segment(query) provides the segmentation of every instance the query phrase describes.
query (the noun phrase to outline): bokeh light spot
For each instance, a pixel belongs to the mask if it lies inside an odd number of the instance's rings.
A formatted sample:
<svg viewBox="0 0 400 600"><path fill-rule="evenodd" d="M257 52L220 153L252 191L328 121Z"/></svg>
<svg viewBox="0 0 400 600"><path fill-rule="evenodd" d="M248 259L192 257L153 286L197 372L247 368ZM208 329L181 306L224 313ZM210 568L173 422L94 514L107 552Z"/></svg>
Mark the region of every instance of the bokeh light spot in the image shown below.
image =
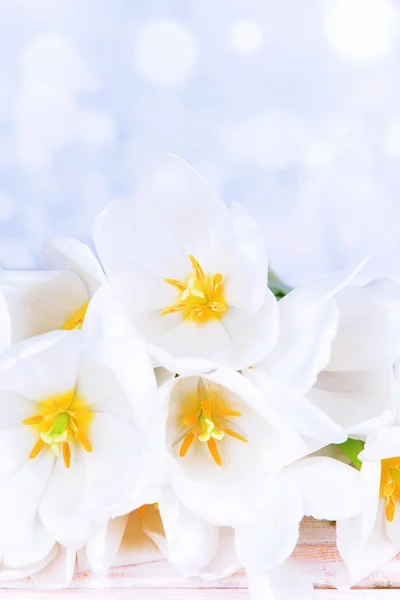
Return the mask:
<svg viewBox="0 0 400 600"><path fill-rule="evenodd" d="M150 82L161 84L179 83L185 79L192 71L197 61L199 52L197 42L191 31L184 25L174 21L160 21L151 23L143 28L136 37L133 50L134 54L134 62L141 75Z"/></svg>

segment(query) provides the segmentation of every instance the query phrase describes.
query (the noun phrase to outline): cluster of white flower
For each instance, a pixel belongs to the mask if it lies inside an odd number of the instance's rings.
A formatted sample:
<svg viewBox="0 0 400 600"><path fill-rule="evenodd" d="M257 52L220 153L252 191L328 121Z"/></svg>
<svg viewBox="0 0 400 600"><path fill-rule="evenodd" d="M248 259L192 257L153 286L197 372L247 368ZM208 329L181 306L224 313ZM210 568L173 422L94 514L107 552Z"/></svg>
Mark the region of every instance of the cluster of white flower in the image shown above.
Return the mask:
<svg viewBox="0 0 400 600"><path fill-rule="evenodd" d="M94 223L94 238L100 264L87 246L73 239L54 239L43 247L45 270L25 272L2 271L0 290L0 544L2 581L29 575L42 587L67 586L71 580L77 557L81 568L91 569L101 580L111 565L145 562L153 552L161 552L182 574L210 579L224 577L244 566L253 598L282 597L289 588L313 585L290 561L304 516L337 521L337 543L345 562L340 584L352 585L400 551L400 424L397 420L400 347L400 287L389 279L363 282L359 274L364 264L289 292L274 278L268 285L268 262L263 238L256 223L238 203L229 208L185 162L165 154L142 182L135 197L114 202Z"/></svg>

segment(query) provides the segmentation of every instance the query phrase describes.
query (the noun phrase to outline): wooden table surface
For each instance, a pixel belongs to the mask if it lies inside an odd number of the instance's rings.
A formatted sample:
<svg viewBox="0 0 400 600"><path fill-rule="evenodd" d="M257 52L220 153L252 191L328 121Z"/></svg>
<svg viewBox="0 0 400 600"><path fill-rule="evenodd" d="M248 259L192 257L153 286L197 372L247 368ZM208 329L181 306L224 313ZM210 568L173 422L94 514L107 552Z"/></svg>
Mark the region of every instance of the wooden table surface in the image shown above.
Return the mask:
<svg viewBox="0 0 400 600"><path fill-rule="evenodd" d="M101 588L88 572L78 572L68 590L38 592L30 580L23 581L1 590L2 597L12 600L61 600L65 599L76 600L105 600L109 598L113 600L136 600L144 598L148 600L244 600L249 598L245 574L241 571L223 580L215 582L206 582L196 578L183 579L163 559L139 565L130 565L112 569L107 579L107 588ZM305 519L302 525L300 541L293 556L312 574L315 587L315 600L400 600L400 560L396 559L361 583L357 588L346 592L340 592L332 588L332 581L342 562L335 545L335 526L329 523ZM293 600L297 600L294 592Z"/></svg>

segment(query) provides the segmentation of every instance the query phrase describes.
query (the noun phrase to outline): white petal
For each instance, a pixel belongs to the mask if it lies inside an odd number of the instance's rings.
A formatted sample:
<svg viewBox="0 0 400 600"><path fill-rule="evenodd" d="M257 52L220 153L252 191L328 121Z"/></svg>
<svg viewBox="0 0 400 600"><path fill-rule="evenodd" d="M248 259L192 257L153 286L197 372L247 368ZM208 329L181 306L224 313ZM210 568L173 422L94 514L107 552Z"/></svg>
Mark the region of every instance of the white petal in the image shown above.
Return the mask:
<svg viewBox="0 0 400 600"><path fill-rule="evenodd" d="M71 583L74 571L76 559L76 551L59 545L57 553L53 560L43 569L33 574L33 578L37 586L41 589L52 589L65 588Z"/></svg>
<svg viewBox="0 0 400 600"><path fill-rule="evenodd" d="M354 585L390 561L395 556L397 552L390 541L385 532L384 525L385 514L384 513L384 501L381 500L377 517L372 532L368 538L363 537L360 532L360 518L338 521L336 526L337 532L337 546L340 553L346 564L348 573L340 573L336 585L347 586Z"/></svg>
<svg viewBox="0 0 400 600"><path fill-rule="evenodd" d="M61 456L55 459L54 468L46 492L40 505L39 514L45 526L58 542L76 549L83 545L87 540L90 530L90 519L85 517L82 512L82 500L87 483L86 474L86 467L82 449L74 446L71 450L71 466L67 470Z"/></svg>
<svg viewBox="0 0 400 600"><path fill-rule="evenodd" d="M48 484L54 462L54 458L50 452L43 452L33 460L26 459L25 463L10 475L0 486L0 547L1 553L11 550L26 541L35 525L35 520L43 494Z"/></svg>
<svg viewBox="0 0 400 600"><path fill-rule="evenodd" d="M263 573L277 567L292 554L298 540L300 522L304 515L302 500L297 488L285 474L265 484L269 485L268 496L262 512L255 523L251 527L236 528L236 550L240 561L244 566L248 573L255 574Z"/></svg>
<svg viewBox="0 0 400 600"><path fill-rule="evenodd" d="M145 479L147 462L143 454L144 447L143 438L128 422L116 416L104 413L97 413L90 426L89 437L93 449L91 453L84 453L84 460L86 464L86 482L83 509L84 513L93 517L104 518L121 515L120 506L134 496L135 488Z"/></svg>
<svg viewBox="0 0 400 600"><path fill-rule="evenodd" d="M333 297L341 289L354 277L361 267L363 263L355 268L347 269L338 273L303 286L290 292L278 303L280 328L278 342L273 351L257 368L297 389L303 393L307 392L315 382L317 376L329 361L332 341L336 333L338 320L338 311L336 303Z"/></svg>
<svg viewBox="0 0 400 600"><path fill-rule="evenodd" d="M1 484L17 470L25 464L33 447L37 440L37 436L32 428L20 424L20 425L0 431L0 482ZM11 397L10 400L15 400L18 407L18 398ZM24 417L35 413L31 412L25 413Z"/></svg>
<svg viewBox="0 0 400 600"><path fill-rule="evenodd" d="M232 348L232 357L229 365L236 369L248 367L257 363L273 348L277 340L278 334L278 304L275 297L271 291L267 288L264 302L260 309L255 313L246 312L237 308L230 308L221 316L221 323L225 329L229 337Z"/></svg>
<svg viewBox="0 0 400 600"><path fill-rule="evenodd" d="M360 473L355 469L331 458L323 457L310 457L299 461L286 468L287 474L299 488L304 504L304 515L320 519L336 520L350 518L361 512L362 502L362 484Z"/></svg>
<svg viewBox="0 0 400 600"><path fill-rule="evenodd" d="M87 570L91 569L97 577L102 578L106 576L108 570L114 562L123 537L128 520L128 514L102 523L96 523L92 525L91 533L85 547L87 560L87 567L82 561L79 552L78 555L79 565L81 570Z"/></svg>
<svg viewBox="0 0 400 600"><path fill-rule="evenodd" d="M256 575L248 573L248 587L252 600L291 600L294 598L297 600L312 600L314 597L314 590L312 576L291 559L284 563L284 564L270 572Z"/></svg>
<svg viewBox="0 0 400 600"><path fill-rule="evenodd" d="M261 306L264 300L268 276L268 263L264 239L262 234L258 226L247 210L243 206L237 202L233 202L230 208L230 213L233 218L233 227L238 240L238 246L239 254L247 257L246 263L248 271L249 291L252 297L247 299L247 307L250 299L250 306Z"/></svg>
<svg viewBox="0 0 400 600"><path fill-rule="evenodd" d="M26 565L30 565L44 560L51 552L55 544L55 540L45 528L39 518L36 517L32 528L27 528L26 535L22 541L16 546L7 549L3 555L3 564L9 568L16 569L20 568L24 569Z"/></svg>
<svg viewBox="0 0 400 600"><path fill-rule="evenodd" d="M157 386L153 368L145 343L138 338L129 338L123 338L94 341L88 348L79 366L77 382L77 389L80 396L98 412L115 415L134 423L138 429L144 430L150 418L154 412L157 393Z"/></svg>
<svg viewBox="0 0 400 600"><path fill-rule="evenodd" d="M220 364L231 364L233 360L232 347L231 340L227 331L220 320L215 320L199 325L194 322L181 320L177 325L166 331L153 343L160 347L170 354L175 357L186 357L192 360L199 359Z"/></svg>
<svg viewBox="0 0 400 600"><path fill-rule="evenodd" d="M57 237L49 240L43 244L42 251L42 256L44 265L47 269L64 270L69 269L76 272L84 282L89 296L93 295L99 286L105 279L104 274L99 263L90 248L75 238Z"/></svg>
<svg viewBox="0 0 400 600"><path fill-rule="evenodd" d="M162 155L149 175L142 181L137 194L137 199L116 201L98 217L94 230L94 237L101 260L113 284L120 273L140 269L163 277L173 277L175 269L188 269L187 258L191 253L200 261L198 254L200 247L204 246L204 232L212 232L219 228L221 223L228 216L228 210L215 193L191 167L179 159L170 155Z"/></svg>
<svg viewBox="0 0 400 600"><path fill-rule="evenodd" d="M218 530L219 534L218 545L215 555L199 574L204 580L211 581L227 577L238 571L241 566L239 559L236 552L235 543L235 533L234 529L227 527L219 527Z"/></svg>
<svg viewBox="0 0 400 600"><path fill-rule="evenodd" d="M272 470L274 470L274 462L279 471L281 467L303 456L306 452L307 448L298 432L288 423L281 412L276 409L276 403L272 402L269 395L265 395L249 381L239 373L224 367L222 367L216 371L207 375L208 379L224 387L237 395L253 410L264 419L271 429L268 436L269 440L264 440L265 445L271 443L269 455L274 456L274 461L269 463ZM266 451L269 446L265 446Z"/></svg>
<svg viewBox="0 0 400 600"><path fill-rule="evenodd" d="M135 510L129 514L127 524L117 556L113 566L122 566L132 564L138 564L152 562L161 559L159 546L149 536L149 534L156 539L158 544L163 535L163 531L161 521L158 510L153 506L147 506L141 519L139 510Z"/></svg>
<svg viewBox="0 0 400 600"><path fill-rule="evenodd" d="M296 293L301 289L292 291L278 303L280 324L279 340L271 354L258 364L256 368L275 378L304 393L310 389L314 383L318 374L325 366L329 360L331 349L331 344L336 332L338 317L337 305L333 299L327 300L309 314L303 315L300 309L304 309L303 305L296 306L299 299Z"/></svg>
<svg viewBox="0 0 400 600"><path fill-rule="evenodd" d="M150 354L153 359L153 363L156 368L163 367L173 376L177 373L181 375L193 375L201 372L204 373L214 370L218 368L218 364L214 362L198 358L175 358L160 348L155 346L149 345L149 350Z"/></svg>
<svg viewBox="0 0 400 600"><path fill-rule="evenodd" d="M50 564L57 554L57 549L58 545L54 544L52 548L48 554L42 559L36 562L24 565L23 568L15 569L10 569L6 567L0 569L0 581L5 581L8 585L10 581L23 579L30 576L34 577L35 573L42 570L49 564Z"/></svg>
<svg viewBox="0 0 400 600"><path fill-rule="evenodd" d="M356 434L363 435L377 428L394 422L396 411L397 400L392 369L388 368L375 371L354 373L325 371L320 374L317 384L307 395L308 400L331 419L337 423L347 431L349 435Z"/></svg>
<svg viewBox="0 0 400 600"><path fill-rule="evenodd" d="M360 472L363 488L362 495L363 493L361 524L361 535L366 539L370 536L375 525L378 513L380 496L381 465L380 461L366 461L362 463Z"/></svg>
<svg viewBox="0 0 400 600"><path fill-rule="evenodd" d="M343 290L337 297L340 314L338 333L333 346L329 369L343 371L363 371L376 368L394 363L400 355L400 286L386 279L378 279L363 287L353 287Z"/></svg>
<svg viewBox="0 0 400 600"><path fill-rule="evenodd" d="M3 354L0 360L0 391L15 394L36 401L41 401L52 396L64 393L74 388L76 378L77 366L81 358L84 335L82 331L59 331L42 335L19 343Z"/></svg>
<svg viewBox="0 0 400 600"><path fill-rule="evenodd" d="M71 271L2 271L0 280L4 296L7 303L11 321L13 344L21 340L57 329L61 329L70 317L87 303L89 298L85 287L80 277Z"/></svg>
<svg viewBox="0 0 400 600"><path fill-rule="evenodd" d="M206 522L183 506L172 489L167 489L158 503L167 541L168 559L171 564L187 575L194 575L199 570L203 569L213 558L217 550L219 538L218 528Z"/></svg>
<svg viewBox="0 0 400 600"><path fill-rule="evenodd" d="M363 451L360 453L359 457L361 461L373 461L400 456L400 426L392 426L378 428L368 437Z"/></svg>
<svg viewBox="0 0 400 600"><path fill-rule="evenodd" d="M305 397L301 394L273 380L264 373L255 368L246 370L243 374L246 377L261 389L264 394L285 416L288 422L300 432L304 436L313 440L317 440L325 446L332 443L341 443L347 439L347 435L341 426L339 425Z"/></svg>
<svg viewBox="0 0 400 600"><path fill-rule="evenodd" d="M131 321L113 289L108 284L103 284L95 293L90 302L87 309L83 326L84 331L93 337L126 337L134 335L134 329Z"/></svg>

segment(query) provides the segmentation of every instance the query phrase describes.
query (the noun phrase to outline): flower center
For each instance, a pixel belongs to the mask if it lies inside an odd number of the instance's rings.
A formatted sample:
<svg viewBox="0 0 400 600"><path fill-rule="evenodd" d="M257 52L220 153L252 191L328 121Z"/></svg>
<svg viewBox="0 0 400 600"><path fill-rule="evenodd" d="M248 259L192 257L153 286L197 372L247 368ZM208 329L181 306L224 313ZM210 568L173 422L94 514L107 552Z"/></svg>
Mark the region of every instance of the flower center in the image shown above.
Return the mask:
<svg viewBox="0 0 400 600"><path fill-rule="evenodd" d="M216 392L208 392L202 379L200 378L195 396L187 398L186 402L188 410L180 417L181 423L186 430L183 436L178 441L183 440L181 444L179 453L181 457L185 456L195 439L202 443L206 443L210 454L214 461L218 466L222 466L222 459L220 455L217 443L224 438L225 434L245 443L249 442L246 438L233 429L233 425L226 417L241 417L241 412L232 409L222 397Z"/></svg>
<svg viewBox="0 0 400 600"><path fill-rule="evenodd" d="M220 272L213 275L205 275L203 270L195 258L191 255L188 256L192 266L192 272L185 283L175 279L166 278L164 281L176 288L179 292L179 298L177 303L169 306L162 310L161 315L164 315L177 312L181 312L184 319L201 323L217 319L227 310L227 305L224 297L223 282L223 276Z"/></svg>
<svg viewBox="0 0 400 600"><path fill-rule="evenodd" d="M63 330L81 329L84 319L88 305L88 303L86 303L76 310L71 316L67 318L62 327Z"/></svg>
<svg viewBox="0 0 400 600"><path fill-rule="evenodd" d="M381 460L381 478L380 489L381 495L386 499L386 506L385 510L386 518L389 522L393 522L396 508L394 500L400 500L400 457Z"/></svg>
<svg viewBox="0 0 400 600"><path fill-rule="evenodd" d="M92 452L92 447L87 436L88 427L92 417L92 413L84 402L75 394L74 388L67 393L38 402L38 414L23 420L24 425L35 427L38 434L38 438L29 455L30 460L35 458L46 445L53 451L55 455L59 456L61 447L65 468L70 468L71 443L78 442L86 452Z"/></svg>

